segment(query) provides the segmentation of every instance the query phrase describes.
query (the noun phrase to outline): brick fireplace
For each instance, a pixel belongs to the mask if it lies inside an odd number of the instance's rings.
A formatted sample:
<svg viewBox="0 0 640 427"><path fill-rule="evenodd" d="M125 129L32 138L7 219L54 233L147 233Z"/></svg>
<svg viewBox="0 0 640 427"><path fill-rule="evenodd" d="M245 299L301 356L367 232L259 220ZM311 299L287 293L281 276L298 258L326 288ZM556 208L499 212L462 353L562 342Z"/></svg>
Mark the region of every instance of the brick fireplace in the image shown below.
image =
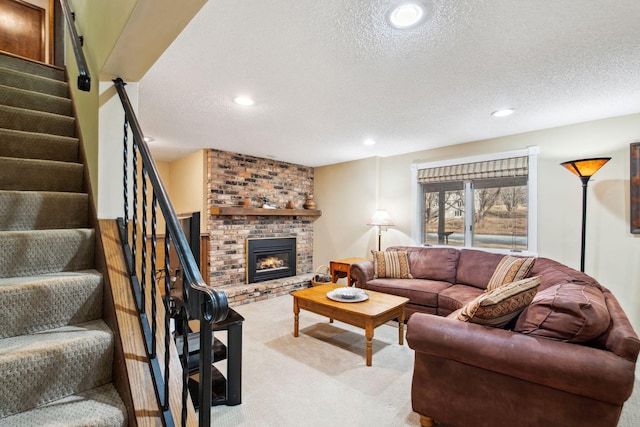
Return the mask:
<svg viewBox="0 0 640 427"><path fill-rule="evenodd" d="M313 217L302 215L286 215L283 210L290 201L296 209L301 209L308 195L313 193L313 168L309 167L217 150L208 150L207 157L208 181L208 208L243 207L247 199L252 207L261 207L262 199L281 208L277 215L269 215L270 211L265 208L264 215L219 215L208 215L210 285L226 292L232 306L288 293L294 289L309 286L312 275L313 259ZM246 246L248 240L267 238L278 239L296 237L296 270L293 276L247 284Z"/></svg>

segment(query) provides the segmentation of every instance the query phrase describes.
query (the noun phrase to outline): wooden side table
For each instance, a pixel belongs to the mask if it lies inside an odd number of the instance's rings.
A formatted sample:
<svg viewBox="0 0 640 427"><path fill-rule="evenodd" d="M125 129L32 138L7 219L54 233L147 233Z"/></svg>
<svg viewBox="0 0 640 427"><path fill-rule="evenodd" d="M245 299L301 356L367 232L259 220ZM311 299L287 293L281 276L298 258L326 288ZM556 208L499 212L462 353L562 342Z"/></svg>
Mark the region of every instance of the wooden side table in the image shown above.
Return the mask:
<svg viewBox="0 0 640 427"><path fill-rule="evenodd" d="M332 282L335 283L339 278L346 277L347 279L347 285L350 287L352 283L350 273L350 269L351 265L358 262L367 261L367 258L353 257L349 258L334 260L330 261L330 274Z"/></svg>

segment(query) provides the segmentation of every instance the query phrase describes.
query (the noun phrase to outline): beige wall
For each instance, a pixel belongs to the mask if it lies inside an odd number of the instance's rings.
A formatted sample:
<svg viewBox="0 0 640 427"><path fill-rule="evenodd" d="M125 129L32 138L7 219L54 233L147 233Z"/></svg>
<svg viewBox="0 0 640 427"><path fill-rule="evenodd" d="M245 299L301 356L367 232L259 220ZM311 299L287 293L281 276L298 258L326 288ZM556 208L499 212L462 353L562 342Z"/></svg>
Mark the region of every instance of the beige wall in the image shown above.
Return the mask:
<svg viewBox="0 0 640 427"><path fill-rule="evenodd" d="M156 165L161 178L169 195L170 198L172 198L171 193L171 162L156 161Z"/></svg>
<svg viewBox="0 0 640 427"><path fill-rule="evenodd" d="M540 150L538 160L538 255L555 259L572 267L579 269L582 195L580 180L558 164L563 161L608 155L613 158L589 182L585 270L613 292L620 301L636 330L640 330L640 237L629 233L629 143L640 140L640 114L636 114L464 144L455 146L378 159L369 159L317 168L315 172L315 189L318 206L324 213L315 223L314 252L314 266L325 264L331 259L358 256L368 257L376 244L375 229L365 224L376 207L387 209L397 225L383 234L383 247L402 244L414 244L411 239L412 204L410 170L412 163L450 159L538 146ZM376 200L376 186L380 194Z"/></svg>
<svg viewBox="0 0 640 427"><path fill-rule="evenodd" d="M178 3L164 0L70 0L70 7L76 14L76 26L78 33L84 37L84 52L92 79L91 92L79 91L75 82L78 75L76 62L68 35L66 39L65 59L84 144L88 167L99 218L114 218L122 215L122 192L121 179L115 178L122 176L122 141L123 111L111 81L111 77L122 76L128 81L127 90L135 111L137 107L137 84L130 82L137 82L171 43L199 10L207 0L199 0ZM141 124L144 133L144 123Z"/></svg>
<svg viewBox="0 0 640 427"><path fill-rule="evenodd" d="M100 154L99 139L100 128L99 109L99 73L114 45L121 31L136 0L96 0L90 1L70 0L70 7L76 14L76 27L79 35L84 35L84 46L83 50L92 80L90 93L78 90L76 82L78 74L77 64L69 37L66 37L65 60L69 77L71 90L77 112L77 116L82 135L95 200L98 205L99 218L109 218L113 216L101 216L98 198L100 185L99 170L99 158Z"/></svg>
<svg viewBox="0 0 640 427"><path fill-rule="evenodd" d="M381 159L377 158L370 158L361 161L342 163L330 166L315 168L314 174L315 186L315 198L318 209L322 210L322 216L314 222L314 270L321 265L328 265L331 259L359 256L366 256L368 251L375 246L376 236L371 232L371 227L365 224L377 208L376 196L377 192L376 170Z"/></svg>
<svg viewBox="0 0 640 427"><path fill-rule="evenodd" d="M110 81L113 77L121 77L127 81L139 81L165 50L181 32L208 0L195 0L177 3L171 0L70 0L70 7L77 15L76 24L79 34L85 37L85 55L89 54L97 72L93 78Z"/></svg>
<svg viewBox="0 0 640 427"><path fill-rule="evenodd" d="M100 71L111 54L138 0L69 0L71 10L76 14L76 27L79 35L83 35L85 48L83 49L88 61L95 66L95 71ZM94 73L91 78L98 80L98 73Z"/></svg>
<svg viewBox="0 0 640 427"><path fill-rule="evenodd" d="M175 161L171 162L156 162L160 175L176 214L196 212L197 211L201 213L201 232L206 231L206 196L205 192L207 175L206 170L206 150L200 150ZM164 230L164 223L162 230Z"/></svg>
<svg viewBox="0 0 640 427"><path fill-rule="evenodd" d="M164 181L176 214L196 212L201 212L200 230L205 232L207 228L206 197L206 180L207 176L206 169L206 151L200 150L168 164L168 170L161 173L164 180L168 173L168 184Z"/></svg>
<svg viewBox="0 0 640 427"><path fill-rule="evenodd" d="M181 32L208 0L190 0L186 2L177 2L173 0L118 0L126 3L123 9L126 13L127 19L126 24L121 29L101 68L101 80L119 77L126 81L140 81L146 73L173 41ZM108 5L116 10L115 6Z"/></svg>
<svg viewBox="0 0 640 427"><path fill-rule="evenodd" d="M95 196L98 192L98 92L96 83L92 81L92 87L90 92L78 91L76 83L70 84L71 96L73 100L85 152L86 159L91 181L91 187L95 201ZM71 46L69 37L66 37L66 44L65 61L70 81L74 82L77 80L78 70ZM89 74L94 76L96 67L94 63L87 57L87 65L89 69Z"/></svg>
<svg viewBox="0 0 640 427"><path fill-rule="evenodd" d="M98 144L99 168L97 172L99 187L99 191L96 198L98 217L102 219L123 217L124 213L123 181L123 165L124 111L114 85L110 82L99 82L98 139L100 143ZM137 109L138 99L137 83L127 84L127 93L135 111ZM129 129L129 138L133 137ZM131 163L128 168L131 170Z"/></svg>

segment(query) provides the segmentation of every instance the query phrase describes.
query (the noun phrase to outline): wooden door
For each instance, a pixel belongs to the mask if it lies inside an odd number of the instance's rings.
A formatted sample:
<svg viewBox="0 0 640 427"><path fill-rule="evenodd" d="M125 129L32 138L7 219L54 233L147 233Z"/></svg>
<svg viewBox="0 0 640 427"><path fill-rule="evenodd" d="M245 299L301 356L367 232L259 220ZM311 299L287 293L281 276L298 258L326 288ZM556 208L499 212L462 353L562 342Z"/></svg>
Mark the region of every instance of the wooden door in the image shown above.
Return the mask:
<svg viewBox="0 0 640 427"><path fill-rule="evenodd" d="M0 50L31 59L44 62L45 60L45 10L34 5L18 0L0 0Z"/></svg>

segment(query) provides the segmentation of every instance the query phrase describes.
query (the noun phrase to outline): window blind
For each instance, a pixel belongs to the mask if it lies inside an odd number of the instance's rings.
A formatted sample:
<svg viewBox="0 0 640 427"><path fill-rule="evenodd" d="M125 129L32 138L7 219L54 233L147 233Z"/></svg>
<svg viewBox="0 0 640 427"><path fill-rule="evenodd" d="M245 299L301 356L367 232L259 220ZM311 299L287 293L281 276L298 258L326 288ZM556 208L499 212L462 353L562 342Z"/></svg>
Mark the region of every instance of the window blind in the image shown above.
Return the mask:
<svg viewBox="0 0 640 427"><path fill-rule="evenodd" d="M423 169L418 170L418 182L423 184L428 183L459 181L464 181L493 178L522 177L526 177L528 173L528 156L518 157L454 165L443 166Z"/></svg>

